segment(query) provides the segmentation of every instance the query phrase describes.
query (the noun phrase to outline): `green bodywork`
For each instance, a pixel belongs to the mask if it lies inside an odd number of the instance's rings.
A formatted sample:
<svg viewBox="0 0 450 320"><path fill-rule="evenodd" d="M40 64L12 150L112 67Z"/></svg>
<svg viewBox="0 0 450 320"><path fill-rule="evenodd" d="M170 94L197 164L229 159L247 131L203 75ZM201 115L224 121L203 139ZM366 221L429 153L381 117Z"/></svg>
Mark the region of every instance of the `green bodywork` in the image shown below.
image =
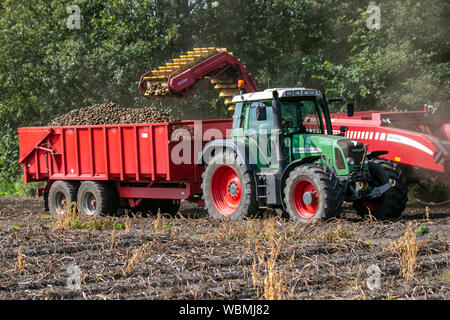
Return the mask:
<svg viewBox="0 0 450 320"><path fill-rule="evenodd" d="M345 159L340 147L339 147L336 142L345 138L341 136L319 135L294 135L292 138L292 148L293 160L295 160L310 156L321 156L321 160L318 160L322 166L329 166L333 167L338 175L348 175L351 169L345 160L345 168L340 169L336 163L335 152L341 152L343 158Z"/></svg>

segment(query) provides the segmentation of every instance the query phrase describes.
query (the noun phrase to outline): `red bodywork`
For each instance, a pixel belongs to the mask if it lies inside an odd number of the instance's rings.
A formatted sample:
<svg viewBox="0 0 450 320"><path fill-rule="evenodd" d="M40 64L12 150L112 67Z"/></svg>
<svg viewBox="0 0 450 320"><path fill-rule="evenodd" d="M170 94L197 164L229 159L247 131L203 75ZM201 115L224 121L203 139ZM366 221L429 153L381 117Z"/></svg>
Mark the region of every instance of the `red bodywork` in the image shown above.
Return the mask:
<svg viewBox="0 0 450 320"><path fill-rule="evenodd" d="M428 177L448 181L450 168L450 125L436 115L432 115L425 112L389 112L373 110L369 111L355 112L354 116L350 117L342 113L330 114L334 133L338 134L341 126L345 126L349 129L345 134L348 138L360 141L369 145L369 151L384 150L390 152L381 157L400 163L405 166L409 173ZM421 168L427 171L415 170Z"/></svg>
<svg viewBox="0 0 450 320"><path fill-rule="evenodd" d="M187 199L202 192L200 188L202 168L195 165L195 157L208 141L203 138L204 132L209 129L219 130L223 137L229 135L233 120L184 121L167 123L91 126L41 127L18 128L19 140L20 162L23 166L24 182L48 181L46 189L40 192L47 191L54 180L72 180L117 181L119 196L123 199L157 198L162 199ZM190 163L175 164L171 157L172 151L182 138L171 138L176 129L183 129L177 132L190 136Z"/></svg>

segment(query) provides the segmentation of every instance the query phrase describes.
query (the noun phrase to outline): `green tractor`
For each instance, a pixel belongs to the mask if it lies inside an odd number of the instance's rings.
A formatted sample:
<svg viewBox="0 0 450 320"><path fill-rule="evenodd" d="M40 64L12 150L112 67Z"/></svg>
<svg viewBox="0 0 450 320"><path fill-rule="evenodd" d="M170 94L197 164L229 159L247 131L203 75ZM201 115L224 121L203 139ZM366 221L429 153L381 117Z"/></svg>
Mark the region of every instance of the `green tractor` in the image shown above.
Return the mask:
<svg viewBox="0 0 450 320"><path fill-rule="evenodd" d="M305 222L335 217L341 213L343 202L351 202L359 215L370 213L377 219L394 218L399 217L405 208L407 200L407 187L405 179L398 165L392 162L377 157L387 152L381 151L367 152L367 145L344 137L345 127L337 135L333 135L328 106L332 102L346 99L327 99L320 90L301 88L287 88L283 89L270 89L258 92L237 95L232 99L235 106L231 138L213 140L203 147L199 165L205 166L202 185L203 197L209 215L216 218L225 217L235 220L254 215L264 210L270 209L294 221ZM347 111L350 117L353 113L353 103L347 103Z"/></svg>

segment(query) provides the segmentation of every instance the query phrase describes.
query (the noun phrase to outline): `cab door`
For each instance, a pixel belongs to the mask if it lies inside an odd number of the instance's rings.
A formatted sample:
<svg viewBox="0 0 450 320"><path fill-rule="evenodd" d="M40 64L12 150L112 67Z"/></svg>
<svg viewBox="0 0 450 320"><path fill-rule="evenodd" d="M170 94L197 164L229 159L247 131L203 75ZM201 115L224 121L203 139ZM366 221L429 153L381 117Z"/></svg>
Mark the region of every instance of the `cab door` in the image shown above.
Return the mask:
<svg viewBox="0 0 450 320"><path fill-rule="evenodd" d="M271 106L270 101L260 101L256 102L251 102L247 103L245 130L249 145L250 151L257 160L257 164L259 168L269 167L271 164L271 131L273 127L272 107Z"/></svg>

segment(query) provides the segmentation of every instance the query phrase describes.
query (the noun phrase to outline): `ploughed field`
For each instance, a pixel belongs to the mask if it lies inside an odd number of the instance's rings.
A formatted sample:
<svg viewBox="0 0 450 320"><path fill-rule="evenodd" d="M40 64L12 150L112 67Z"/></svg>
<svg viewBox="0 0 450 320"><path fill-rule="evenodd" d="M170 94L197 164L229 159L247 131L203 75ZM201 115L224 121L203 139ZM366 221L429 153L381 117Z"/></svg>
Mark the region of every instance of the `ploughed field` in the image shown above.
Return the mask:
<svg viewBox="0 0 450 320"><path fill-rule="evenodd" d="M196 205L183 203L176 217L161 215L144 217L139 212L117 217L80 218L75 211L56 218L43 211L41 199L0 197L0 299L449 299L450 287L449 249L450 229L450 209L446 207L409 206L400 219L393 221L375 221L370 217L361 219L348 207L340 218L314 224L299 224L273 217L254 218L238 222L212 220Z"/></svg>

